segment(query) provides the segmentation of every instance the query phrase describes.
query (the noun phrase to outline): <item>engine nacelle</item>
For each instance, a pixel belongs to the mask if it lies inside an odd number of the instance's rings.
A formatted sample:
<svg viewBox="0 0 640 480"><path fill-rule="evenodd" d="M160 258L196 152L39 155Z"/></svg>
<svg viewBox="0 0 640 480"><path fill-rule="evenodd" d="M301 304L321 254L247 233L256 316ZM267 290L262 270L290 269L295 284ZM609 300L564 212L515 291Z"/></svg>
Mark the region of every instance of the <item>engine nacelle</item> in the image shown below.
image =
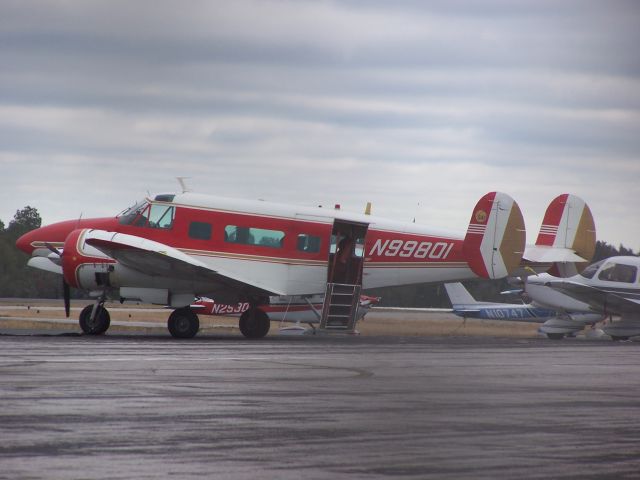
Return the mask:
<svg viewBox="0 0 640 480"><path fill-rule="evenodd" d="M65 240L61 262L63 274L66 283L72 287L92 292L101 292L107 289L111 290L110 295L131 300L138 300L150 303L169 305L176 307L190 306L198 292L210 291L213 286L209 283L190 280L173 278L169 276L149 275L143 272L129 268L85 242L89 229L79 229L71 232ZM118 293L113 291L119 289Z"/></svg>
<svg viewBox="0 0 640 480"><path fill-rule="evenodd" d="M97 290L109 285L109 273L114 270L115 260L105 255L98 250L85 243L84 238L89 229L78 229L71 232L65 240L62 258L62 265L63 275L66 283L73 287L86 290Z"/></svg>

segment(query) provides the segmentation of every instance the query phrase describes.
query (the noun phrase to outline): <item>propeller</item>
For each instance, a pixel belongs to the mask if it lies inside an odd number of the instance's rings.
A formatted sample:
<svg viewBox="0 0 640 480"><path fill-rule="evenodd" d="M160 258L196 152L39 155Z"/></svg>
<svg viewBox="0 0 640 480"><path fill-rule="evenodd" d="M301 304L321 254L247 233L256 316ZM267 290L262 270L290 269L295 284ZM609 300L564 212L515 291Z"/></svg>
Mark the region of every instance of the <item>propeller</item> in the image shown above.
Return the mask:
<svg viewBox="0 0 640 480"><path fill-rule="evenodd" d="M63 295L66 318L69 318L70 314L70 287L68 283L63 279Z"/></svg>
<svg viewBox="0 0 640 480"><path fill-rule="evenodd" d="M62 251L61 251L51 244L47 242L46 241L45 245L47 249L61 257L62 257L63 253Z"/></svg>
<svg viewBox="0 0 640 480"><path fill-rule="evenodd" d="M70 314L70 287L64 278L64 274L62 280L63 290L63 294L64 306L66 317L69 318ZM52 252L57 254L61 259L64 253L49 243L45 243L46 248Z"/></svg>

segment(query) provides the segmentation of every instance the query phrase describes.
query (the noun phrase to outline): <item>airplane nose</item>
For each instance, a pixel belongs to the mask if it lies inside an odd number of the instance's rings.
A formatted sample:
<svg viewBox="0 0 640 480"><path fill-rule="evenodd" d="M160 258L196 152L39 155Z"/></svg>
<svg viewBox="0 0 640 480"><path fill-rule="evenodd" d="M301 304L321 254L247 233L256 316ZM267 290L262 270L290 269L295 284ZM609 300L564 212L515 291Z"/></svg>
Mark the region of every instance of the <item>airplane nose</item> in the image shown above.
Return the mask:
<svg viewBox="0 0 640 480"><path fill-rule="evenodd" d="M17 239L16 243L16 247L25 253L31 255L35 249L32 243L35 239L37 234L35 232L40 229L36 229L26 233Z"/></svg>
<svg viewBox="0 0 640 480"><path fill-rule="evenodd" d="M60 248L69 234L76 229L85 228L92 228L112 230L117 226L118 220L114 218L94 218L90 219L63 221L38 228L22 235L16 242L16 246L22 251L32 256L49 255L49 246Z"/></svg>

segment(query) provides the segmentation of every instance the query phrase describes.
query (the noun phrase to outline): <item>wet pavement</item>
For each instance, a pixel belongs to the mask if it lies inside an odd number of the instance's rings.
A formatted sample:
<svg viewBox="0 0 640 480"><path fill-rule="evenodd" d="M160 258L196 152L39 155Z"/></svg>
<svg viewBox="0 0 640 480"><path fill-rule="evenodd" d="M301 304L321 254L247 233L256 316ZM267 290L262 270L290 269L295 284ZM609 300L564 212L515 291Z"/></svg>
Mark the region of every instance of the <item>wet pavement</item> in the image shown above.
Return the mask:
<svg viewBox="0 0 640 480"><path fill-rule="evenodd" d="M540 339L365 337L274 337L252 342L235 336L202 336L185 342L159 336L110 335L100 338L77 336L1 336L0 341L0 478L95 479L217 478L240 479L400 478L405 479L518 478L561 479L640 478L640 348L639 344L568 340L557 342Z"/></svg>

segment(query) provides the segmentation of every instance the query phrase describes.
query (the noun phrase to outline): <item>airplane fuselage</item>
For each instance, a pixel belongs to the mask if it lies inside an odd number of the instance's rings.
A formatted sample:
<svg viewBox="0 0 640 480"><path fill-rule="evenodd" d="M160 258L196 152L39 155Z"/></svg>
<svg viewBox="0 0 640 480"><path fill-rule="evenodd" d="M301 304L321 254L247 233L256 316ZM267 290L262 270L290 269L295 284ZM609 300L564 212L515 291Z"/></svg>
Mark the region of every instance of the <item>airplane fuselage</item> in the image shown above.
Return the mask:
<svg viewBox="0 0 640 480"><path fill-rule="evenodd" d="M326 285L329 255L336 250L336 239L331 237L335 220L367 225L366 237L356 239L356 254L363 257L363 287L370 288L393 285L472 278L478 277L470 269L463 253L463 235L438 230L407 222L396 222L367 215L361 215L328 208L299 208L257 201L232 200L188 193L174 196L161 195L152 200L148 199L142 207L111 219L87 219L76 222L63 222L44 227L22 238L17 245L32 255L35 249L46 250L46 244L62 249L70 233L76 229L97 229L139 237L172 247L207 265L211 270L223 272L230 277L262 288L266 291L281 295L293 295L323 293ZM104 256L79 240L75 243L79 254L72 286L83 287L87 282L82 276L82 269ZM171 287L172 279L163 285L162 279L155 278L154 288ZM118 277L117 271L110 276Z"/></svg>

